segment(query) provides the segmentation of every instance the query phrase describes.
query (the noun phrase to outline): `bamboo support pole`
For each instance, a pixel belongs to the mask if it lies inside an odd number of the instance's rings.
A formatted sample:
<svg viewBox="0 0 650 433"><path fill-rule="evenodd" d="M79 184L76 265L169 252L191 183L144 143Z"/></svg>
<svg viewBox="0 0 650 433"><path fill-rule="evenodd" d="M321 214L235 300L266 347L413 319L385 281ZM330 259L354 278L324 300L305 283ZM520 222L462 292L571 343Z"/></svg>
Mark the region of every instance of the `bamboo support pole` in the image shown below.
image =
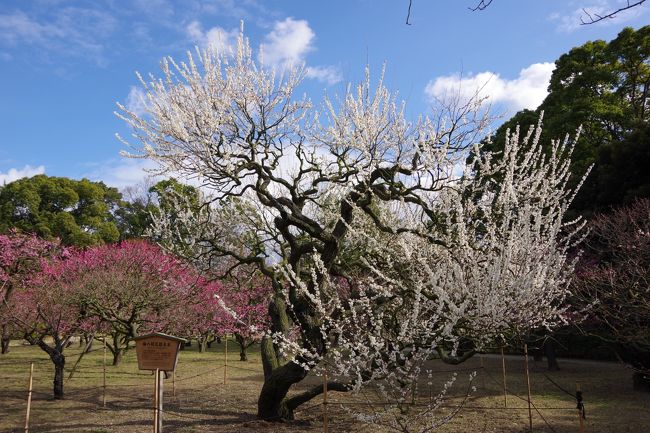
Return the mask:
<svg viewBox="0 0 650 433"><path fill-rule="evenodd" d="M175 374L175 369L172 373L172 396L175 400L176 396L176 391Z"/></svg>
<svg viewBox="0 0 650 433"><path fill-rule="evenodd" d="M579 429L580 433L585 433L584 414L584 409L582 405L582 401L580 397L580 399L578 402L578 409L579 425ZM576 382L576 397L580 396L581 398L582 393L580 384Z"/></svg>
<svg viewBox="0 0 650 433"><path fill-rule="evenodd" d="M27 404L24 432L29 433L29 422L30 418L31 406L33 387L33 378L34 364L32 361L30 364L30 372L28 389Z"/></svg>
<svg viewBox="0 0 650 433"><path fill-rule="evenodd" d="M525 371L526 375L527 387L527 400L528 404L529 422L529 429L530 433L534 432L533 431L532 411L531 404L531 388L529 371L528 354L527 344L525 344L524 347Z"/></svg>
<svg viewBox="0 0 650 433"><path fill-rule="evenodd" d="M323 433L328 433L328 411L327 407L328 403L327 399L328 395L327 388L327 370L325 369L323 376Z"/></svg>
<svg viewBox="0 0 650 433"><path fill-rule="evenodd" d="M483 355L482 353L479 357L479 358L481 361L481 387L485 392L485 366L483 362Z"/></svg>
<svg viewBox="0 0 650 433"><path fill-rule="evenodd" d="M107 351L106 342L106 338L104 335L103 344L103 359L102 363L103 367L103 400L102 398L103 403L102 405L105 409L106 405L106 353L107 355L106 349Z"/></svg>
<svg viewBox="0 0 650 433"><path fill-rule="evenodd" d="M224 385L226 384L227 380L227 371L228 351L228 337L227 333L224 337L225 342L224 363L224 374L223 381Z"/></svg>
<svg viewBox="0 0 650 433"><path fill-rule="evenodd" d="M501 348L502 372L503 378L504 405L507 409L508 400L507 402L507 395L506 374L506 367L503 346Z"/></svg>

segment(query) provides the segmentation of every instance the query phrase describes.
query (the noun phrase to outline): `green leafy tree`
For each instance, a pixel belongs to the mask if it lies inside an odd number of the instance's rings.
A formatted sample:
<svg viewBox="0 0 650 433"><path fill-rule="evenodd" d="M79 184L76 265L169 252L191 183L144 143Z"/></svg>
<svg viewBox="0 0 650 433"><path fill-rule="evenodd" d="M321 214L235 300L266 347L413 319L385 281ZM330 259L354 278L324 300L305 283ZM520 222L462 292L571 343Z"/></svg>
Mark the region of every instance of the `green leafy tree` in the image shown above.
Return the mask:
<svg viewBox="0 0 650 433"><path fill-rule="evenodd" d="M549 94L536 110L524 110L519 112L499 128L488 146L484 150L501 150L507 130L520 125L523 130L537 123L539 116L544 112L544 130L541 142L550 143L550 139L562 139L566 133L582 127L582 132L572 157L573 183L577 182L588 167L593 164L594 169L573 204L573 210L583 213L589 213L607 208L611 206L630 202L634 197L648 196L650 185L646 176L635 177L630 174L641 170L648 157L648 121L650 117L650 25L637 30L625 28L609 43L601 40L591 41L573 49L559 58L549 84ZM630 183L622 181L634 177ZM628 161L622 161L623 154Z"/></svg>
<svg viewBox="0 0 650 433"><path fill-rule="evenodd" d="M159 211L156 195L151 191L152 187L150 182L146 181L135 185L124 188L122 192L124 199L121 206L115 211L115 216L117 220L117 226L120 233L120 240L143 238L147 236L147 232L151 224L151 215Z"/></svg>
<svg viewBox="0 0 650 433"><path fill-rule="evenodd" d="M52 177L44 175L38 175L33 177L21 179L4 186L0 191L0 232L6 232L13 228L26 232L35 234L46 239L60 238L63 244L82 247L118 241L120 236L114 213L122 204L120 191L101 182L92 182L87 179L75 180L63 177Z"/></svg>

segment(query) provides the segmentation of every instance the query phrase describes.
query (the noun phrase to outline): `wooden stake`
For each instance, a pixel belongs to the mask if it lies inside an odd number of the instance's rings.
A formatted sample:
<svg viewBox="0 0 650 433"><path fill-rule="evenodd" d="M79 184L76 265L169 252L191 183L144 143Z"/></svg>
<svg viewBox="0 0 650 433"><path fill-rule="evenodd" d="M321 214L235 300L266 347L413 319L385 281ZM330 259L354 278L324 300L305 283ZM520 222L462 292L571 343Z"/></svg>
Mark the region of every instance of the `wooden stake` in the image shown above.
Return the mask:
<svg viewBox="0 0 650 433"><path fill-rule="evenodd" d="M155 371L154 394L154 414L153 433L158 433L158 384L159 386L158 381L159 371L157 368Z"/></svg>
<svg viewBox="0 0 650 433"><path fill-rule="evenodd" d="M29 433L29 423L30 417L31 405L33 386L33 376L34 364L33 361L30 365L30 373L28 389L27 405L24 432Z"/></svg>
<svg viewBox="0 0 650 433"><path fill-rule="evenodd" d="M584 415L582 406L581 404L578 408L579 423L580 433L585 433ZM576 396L578 396L578 393L581 393L581 387L579 383L576 383Z"/></svg>
<svg viewBox="0 0 650 433"><path fill-rule="evenodd" d="M327 396L328 395L327 390L327 371L326 368L323 374L323 433L328 433L328 425Z"/></svg>
<svg viewBox="0 0 650 433"><path fill-rule="evenodd" d="M504 400L504 404L506 408L507 406L507 396L506 375L506 367L503 347L502 345L501 350L502 366L503 382Z"/></svg>
<svg viewBox="0 0 650 433"><path fill-rule="evenodd" d="M227 370L228 350L228 338L227 333L224 337L225 343L224 363L224 377L223 382L225 386L227 379Z"/></svg>
<svg viewBox="0 0 650 433"><path fill-rule="evenodd" d="M481 387L484 391L485 389L485 366L483 363L483 354L481 354L479 358L481 359Z"/></svg>
<svg viewBox="0 0 650 433"><path fill-rule="evenodd" d="M103 343L103 406L105 409L106 405L106 336L104 336Z"/></svg>
<svg viewBox="0 0 650 433"><path fill-rule="evenodd" d="M531 389L529 371L528 359L528 355L527 344L524 345L525 365L525 370L527 383L528 401L529 423L529 428L531 433L533 432L532 412L531 405Z"/></svg>
<svg viewBox="0 0 650 433"><path fill-rule="evenodd" d="M158 384L158 395L157 402L158 406L157 410L158 414L157 419L157 433L162 433L163 428L163 393L164 385L163 387L164 382L165 372L161 370L158 370L157 382Z"/></svg>
<svg viewBox="0 0 650 433"><path fill-rule="evenodd" d="M175 371L173 371L172 374L172 396L175 400L176 394L175 375Z"/></svg>

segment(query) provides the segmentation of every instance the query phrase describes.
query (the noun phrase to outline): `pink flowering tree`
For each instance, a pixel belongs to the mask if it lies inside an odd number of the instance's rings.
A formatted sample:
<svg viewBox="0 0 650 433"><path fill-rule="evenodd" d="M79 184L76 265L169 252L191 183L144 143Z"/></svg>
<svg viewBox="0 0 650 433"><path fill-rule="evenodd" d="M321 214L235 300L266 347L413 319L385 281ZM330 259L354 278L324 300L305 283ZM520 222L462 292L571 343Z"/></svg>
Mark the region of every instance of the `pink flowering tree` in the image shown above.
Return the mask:
<svg viewBox="0 0 650 433"><path fill-rule="evenodd" d="M75 301L86 317L97 319L109 329L110 338L107 342L107 346L113 355L113 365L118 365L133 339L139 334L153 331L166 330L162 324L170 323L168 316L179 314L178 310L186 308L188 303L193 302L197 287L198 276L193 270L172 256L165 253L157 246L142 240L132 240L116 244L99 246L83 251L76 251L66 262L67 272L75 276L70 283L74 287Z"/></svg>
<svg viewBox="0 0 650 433"><path fill-rule="evenodd" d="M218 281L209 281L200 277L197 281L197 289L195 295L185 303L184 308L174 308L167 314L159 319L153 329L157 331L165 331L191 339L196 339L199 345L199 352L204 352L209 344L214 341L216 337L230 331L232 321L228 315L218 304L216 295L222 290Z"/></svg>
<svg viewBox="0 0 650 433"><path fill-rule="evenodd" d="M8 311L11 304L10 301L14 291L19 290L26 277L38 271L41 258L50 256L60 251L58 242L47 241L32 235L22 234L14 230L4 234L0 234L0 320L1 342L1 354L8 353L10 337L19 335L12 323L12 314Z"/></svg>
<svg viewBox="0 0 650 433"><path fill-rule="evenodd" d="M591 230L586 242L586 251L577 270L573 286L579 306L587 309L587 325L591 325L592 333L606 342L619 358L634 369L634 385L640 389L650 390L650 296L650 199L641 199L629 205L616 209L607 214L601 214L594 216L590 223Z"/></svg>
<svg viewBox="0 0 650 433"><path fill-rule="evenodd" d="M69 283L75 276L67 272L67 260L64 256L52 259L41 259L41 271L25 279L25 285L15 292L9 301L10 317L14 326L28 342L37 346L47 353L54 366L53 394L55 399L60 399L64 398L63 379L66 359L64 353L70 339L77 333L84 330L84 315L76 301L75 286Z"/></svg>
<svg viewBox="0 0 650 433"><path fill-rule="evenodd" d="M248 361L247 349L260 340L270 326L270 320L268 312L268 307L272 293L269 279L257 272L247 273L240 269L236 278L235 276L222 280L222 289L218 294L219 305L222 310L226 310L230 322L229 329L234 335L240 349L240 361Z"/></svg>
<svg viewBox="0 0 650 433"><path fill-rule="evenodd" d="M177 334L197 339L199 346L199 352L204 352L209 344L217 338L226 334L233 334L239 347L241 361L248 361L247 349L255 343L260 341L269 326L268 306L270 299L270 284L266 278L258 273L245 273L241 270L236 273L237 277L233 276L213 281L202 279L198 282L199 289L192 302L188 304L186 309L177 309L158 324L159 328L171 330Z"/></svg>

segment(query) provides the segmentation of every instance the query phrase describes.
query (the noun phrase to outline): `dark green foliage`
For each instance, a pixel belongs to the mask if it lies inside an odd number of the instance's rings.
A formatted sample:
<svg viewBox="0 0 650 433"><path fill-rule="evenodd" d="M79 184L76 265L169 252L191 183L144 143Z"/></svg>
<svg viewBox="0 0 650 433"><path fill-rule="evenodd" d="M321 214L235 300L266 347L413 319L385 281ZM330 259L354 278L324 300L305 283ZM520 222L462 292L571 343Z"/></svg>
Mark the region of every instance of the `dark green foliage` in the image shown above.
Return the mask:
<svg viewBox="0 0 650 433"><path fill-rule="evenodd" d="M174 202L174 198L185 198L184 203L188 203L193 208L199 208L201 205L201 198L198 189L190 185L183 184L172 178L160 181L149 189L150 193L155 194L159 207L162 212L170 213L175 211L176 202Z"/></svg>
<svg viewBox="0 0 650 433"><path fill-rule="evenodd" d="M650 195L650 180L647 173L649 151L650 146L648 124L650 117L650 25L636 30L626 27L612 42L592 41L574 49L558 58L549 86L549 94L537 110L523 110L502 125L497 131L486 149L497 151L503 147L506 131L519 125L524 131L537 122L540 115L544 111L544 130L541 143L550 143L552 139L563 139L567 134L573 134L582 125L582 133L572 156L573 187L577 183L589 166L593 164L594 169L573 204L573 210L580 213L587 214L621 204L628 203L635 197L646 197Z"/></svg>
<svg viewBox="0 0 650 433"><path fill-rule="evenodd" d="M627 135L624 139L605 144L600 146L595 157L595 165L589 179L576 199L575 205L577 209L600 210L631 203L636 198L650 197L650 124L646 123Z"/></svg>
<svg viewBox="0 0 650 433"><path fill-rule="evenodd" d="M0 232L5 232L12 228L31 233L47 239L60 238L63 244L82 247L118 241L120 235L113 212L121 206L121 195L117 189L108 187L103 182L92 182L86 179L76 180L60 177L51 177L44 175L38 175L31 178L23 178L0 188Z"/></svg>

